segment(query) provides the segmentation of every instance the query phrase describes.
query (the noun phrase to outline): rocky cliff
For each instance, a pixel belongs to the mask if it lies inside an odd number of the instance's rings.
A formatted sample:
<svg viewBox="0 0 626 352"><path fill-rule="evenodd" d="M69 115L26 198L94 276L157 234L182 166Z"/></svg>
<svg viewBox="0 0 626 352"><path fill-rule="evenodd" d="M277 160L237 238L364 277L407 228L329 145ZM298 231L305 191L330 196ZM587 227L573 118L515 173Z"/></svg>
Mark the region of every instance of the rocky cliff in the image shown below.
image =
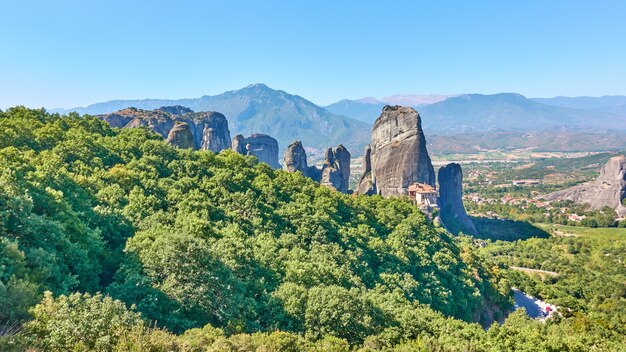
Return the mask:
<svg viewBox="0 0 626 352"><path fill-rule="evenodd" d="M590 205L590 210L599 210L606 206L613 208L621 216L626 215L626 208L621 204L626 195L626 156L611 157L606 164L601 168L599 177L594 181L589 182L564 190L551 193L541 197L549 201L558 200L571 200L578 203L586 203Z"/></svg>
<svg viewBox="0 0 626 352"><path fill-rule="evenodd" d="M206 150L217 152L231 147L230 133L225 116L217 112L202 112L196 113L189 109L179 106L170 106L152 110L145 110L132 108L125 109L109 114L95 116L113 127L126 128L146 127L161 135L169 143L178 147Z"/></svg>
<svg viewBox="0 0 626 352"><path fill-rule="evenodd" d="M279 149L277 140L265 134L253 134L246 138L238 134L233 141L233 149L239 153L245 155L251 155L256 157L260 161L266 163L272 168L277 169L281 167L278 161L278 149Z"/></svg>
<svg viewBox="0 0 626 352"><path fill-rule="evenodd" d="M351 155L343 145L339 145L336 149L329 148L325 151L324 162L321 173L321 177L320 184L333 188L342 193L348 193L349 187L350 165L350 159Z"/></svg>
<svg viewBox="0 0 626 352"><path fill-rule="evenodd" d="M193 113L194 111L189 108L179 105L174 105L172 106L163 106L157 109L158 110L175 115L180 115L188 113Z"/></svg>
<svg viewBox="0 0 626 352"><path fill-rule="evenodd" d="M357 194L372 195L377 193L375 185L373 181L372 175L371 156L371 148L368 144L364 149L363 164L363 173L357 185L356 192Z"/></svg>
<svg viewBox="0 0 626 352"><path fill-rule="evenodd" d="M166 139L166 143L177 147L183 149L195 149L195 141L190 127L188 123L179 121L174 124L171 130L170 130Z"/></svg>
<svg viewBox="0 0 626 352"><path fill-rule="evenodd" d="M247 155L246 145L245 138L243 135L237 134L234 138L232 142L232 149L238 153L243 155Z"/></svg>
<svg viewBox="0 0 626 352"><path fill-rule="evenodd" d="M350 154L344 146L340 145L336 148L327 148L324 155L324 162L321 170L314 166L308 166L306 152L299 140L289 145L284 156L284 167L286 171L291 172L299 171L304 175L316 181L325 186L330 187L342 193L348 193L349 189L350 163Z"/></svg>
<svg viewBox="0 0 626 352"><path fill-rule="evenodd" d="M194 118L196 134L196 143L200 145L200 149L218 152L222 150L231 148L231 142L227 119L222 114L215 112L202 112L197 114Z"/></svg>
<svg viewBox="0 0 626 352"><path fill-rule="evenodd" d="M380 116L376 121L373 127L369 148L369 159L370 177L365 173L357 187L359 193L364 194L376 193L385 196L395 196L404 195L409 185L415 182L425 183L435 187L435 178L434 169L426 148L426 143L421 124L421 119L419 115L413 108L397 106L385 106ZM366 170L368 166L366 162Z"/></svg>
<svg viewBox="0 0 626 352"><path fill-rule="evenodd" d="M284 155L283 162L284 169L289 172L295 172L300 171L304 176L308 176L309 170L306 151L302 145L301 141L295 141L287 147Z"/></svg>
<svg viewBox="0 0 626 352"><path fill-rule="evenodd" d="M462 233L472 235L476 235L477 231L473 223L465 211L462 199L462 170L460 165L456 163L451 163L440 168L438 172L439 194L439 199L438 204L440 211L441 220L450 233L457 234Z"/></svg>

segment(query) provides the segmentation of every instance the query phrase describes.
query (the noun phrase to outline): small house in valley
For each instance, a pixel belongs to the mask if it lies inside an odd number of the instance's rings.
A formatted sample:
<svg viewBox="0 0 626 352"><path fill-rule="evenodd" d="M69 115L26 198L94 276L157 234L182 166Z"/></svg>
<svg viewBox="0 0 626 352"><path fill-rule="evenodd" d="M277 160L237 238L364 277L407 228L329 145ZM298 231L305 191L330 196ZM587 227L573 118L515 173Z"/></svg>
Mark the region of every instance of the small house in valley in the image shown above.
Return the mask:
<svg viewBox="0 0 626 352"><path fill-rule="evenodd" d="M422 183L412 183L408 188L408 195L411 200L415 202L416 205L421 206L425 206L437 207L438 193L436 189L430 185Z"/></svg>

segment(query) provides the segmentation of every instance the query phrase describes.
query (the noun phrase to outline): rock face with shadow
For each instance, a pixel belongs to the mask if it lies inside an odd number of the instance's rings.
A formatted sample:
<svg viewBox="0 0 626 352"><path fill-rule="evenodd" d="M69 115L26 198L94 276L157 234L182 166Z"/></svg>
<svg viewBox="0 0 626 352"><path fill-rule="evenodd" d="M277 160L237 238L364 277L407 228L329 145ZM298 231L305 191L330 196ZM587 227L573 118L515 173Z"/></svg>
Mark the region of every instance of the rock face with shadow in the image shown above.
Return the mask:
<svg viewBox="0 0 626 352"><path fill-rule="evenodd" d="M365 172L357 187L360 194L379 194L383 196L398 196L406 194L408 186L415 182L425 183L435 187L435 176L434 169L426 148L426 142L421 125L421 119L418 113L412 107L392 106L385 106L381 114L374 124L369 147L369 156L366 149L365 169L370 169L369 176Z"/></svg>
<svg viewBox="0 0 626 352"><path fill-rule="evenodd" d="M218 152L231 147L230 133L226 117L218 112L196 112L181 106L168 106L153 110L145 110L134 108L123 109L113 113L95 116L113 127L124 128L132 128L143 127L148 128L161 135L170 144L182 148L188 148Z"/></svg>
<svg viewBox="0 0 626 352"><path fill-rule="evenodd" d="M232 142L232 149L238 153L243 155L247 155L246 145L245 141L245 137L240 134L235 136Z"/></svg>
<svg viewBox="0 0 626 352"><path fill-rule="evenodd" d="M194 111L189 108L179 105L174 105L172 106L164 106L157 109L158 110L175 115L181 115L189 113L193 113Z"/></svg>
<svg viewBox="0 0 626 352"><path fill-rule="evenodd" d="M277 140L268 135L256 133L246 138L238 134L233 141L232 148L240 154L254 156L261 162L267 163L271 168L278 169L281 167L278 161L278 149L279 149Z"/></svg>
<svg viewBox="0 0 626 352"><path fill-rule="evenodd" d="M349 187L350 165L350 160L351 156L347 149L341 144L336 148L329 148L325 151L324 162L321 173L321 177L320 184L333 188L342 193L348 193Z"/></svg>
<svg viewBox="0 0 626 352"><path fill-rule="evenodd" d="M467 214L464 207L462 199L462 170L460 165L456 163L451 163L440 168L438 172L439 194L438 204L440 211L440 217L442 222L451 233L456 234L462 233L470 235L477 235L477 231L472 221Z"/></svg>
<svg viewBox="0 0 626 352"><path fill-rule="evenodd" d="M231 149L231 144L230 133L228 129L228 122L224 115L216 112L201 112L196 114L195 121L195 134L196 144L199 145L201 150L210 150L216 152L226 149Z"/></svg>
<svg viewBox="0 0 626 352"><path fill-rule="evenodd" d="M371 148L368 144L364 150L363 163L363 173L357 185L356 192L357 194L370 195L376 194L376 188L372 176L371 153Z"/></svg>
<svg viewBox="0 0 626 352"><path fill-rule="evenodd" d="M609 207L615 210L621 216L626 216L626 208L622 203L626 195L626 156L617 156L609 159L607 163L600 169L600 173L598 177L595 181L588 182L563 190L554 192L543 196L542 198L550 201L559 200L570 200L579 203L586 203L590 205L590 210L600 210L605 207Z"/></svg>
<svg viewBox="0 0 626 352"><path fill-rule="evenodd" d="M195 149L195 142L193 134L190 127L188 123L184 122L177 121L169 132L166 139L166 143L182 149Z"/></svg>
<svg viewBox="0 0 626 352"><path fill-rule="evenodd" d="M305 176L314 180L325 186L332 188L343 193L348 193L349 189L350 163L350 153L342 144L335 148L328 148L325 152L322 169L318 169L317 167L308 165L306 152L300 141L294 141L287 149L284 156L284 169L289 172L300 172Z"/></svg>
<svg viewBox="0 0 626 352"><path fill-rule="evenodd" d="M299 171L305 176L309 177L309 169L306 152L301 142L302 141L295 141L288 146L285 152L283 160L283 165L285 170L289 172L295 172Z"/></svg>

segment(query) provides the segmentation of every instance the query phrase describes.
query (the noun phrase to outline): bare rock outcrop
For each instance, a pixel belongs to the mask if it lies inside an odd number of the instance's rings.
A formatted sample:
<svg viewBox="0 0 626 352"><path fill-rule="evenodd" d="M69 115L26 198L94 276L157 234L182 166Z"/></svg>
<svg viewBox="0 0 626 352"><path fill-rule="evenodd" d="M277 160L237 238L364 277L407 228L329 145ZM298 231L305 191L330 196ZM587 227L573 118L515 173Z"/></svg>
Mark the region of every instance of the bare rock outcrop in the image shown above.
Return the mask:
<svg viewBox="0 0 626 352"><path fill-rule="evenodd" d="M232 142L232 149L238 153L243 155L247 155L246 145L245 138L243 135L239 134L234 137L234 138Z"/></svg>
<svg viewBox="0 0 626 352"><path fill-rule="evenodd" d="M596 180L545 195L541 198L551 201L558 200L570 200L579 203L588 203L590 206L590 210L599 210L607 206L616 210L619 216L626 216L626 208L621 204L626 196L626 156L617 156L609 159L607 163L600 169L600 174Z"/></svg>
<svg viewBox="0 0 626 352"><path fill-rule="evenodd" d="M357 186L356 193L358 194L371 195L376 194L376 188L371 174L372 170L371 159L371 148L368 144L365 149L363 159L363 173Z"/></svg>
<svg viewBox="0 0 626 352"><path fill-rule="evenodd" d="M467 214L464 207L462 199L462 170L460 165L456 163L451 163L440 168L438 172L439 194L438 204L440 211L440 217L443 224L451 233L456 234L462 233L472 235L476 235L477 231L472 221Z"/></svg>
<svg viewBox="0 0 626 352"><path fill-rule="evenodd" d="M147 128L159 134L165 139L168 135L170 130L174 127L176 120L177 119L170 114L156 110L150 111L146 111L139 109L125 109L113 114L119 114L131 119L123 128L137 128L142 127ZM193 148L197 150L197 147Z"/></svg>
<svg viewBox="0 0 626 352"><path fill-rule="evenodd" d="M179 105L175 105L171 106L163 106L156 110L158 110L175 115L181 115L189 113L194 113L192 112L194 111L189 108Z"/></svg>
<svg viewBox="0 0 626 352"><path fill-rule="evenodd" d="M260 161L266 163L271 167L278 170L281 166L278 162L278 149L279 149L277 140L268 135L262 134L253 134L246 138L240 135L236 136L233 142L233 149L241 154L255 156Z"/></svg>
<svg viewBox="0 0 626 352"><path fill-rule="evenodd" d="M336 148L328 148L325 152L322 169L308 165L306 152L300 141L295 141L287 149L284 156L284 169L289 172L293 172L300 171L303 175L312 179L318 182L322 185L332 188L343 193L348 193L349 189L350 163L351 156L348 150L341 144Z"/></svg>
<svg viewBox="0 0 626 352"><path fill-rule="evenodd" d="M284 156L283 161L284 169L289 172L295 172L300 171L304 176L308 176L309 170L307 159L306 151L302 145L301 141L295 141L287 147Z"/></svg>
<svg viewBox="0 0 626 352"><path fill-rule="evenodd" d="M166 143L182 149L195 149L195 141L190 127L188 123L184 122L176 122L171 130L170 130L166 139Z"/></svg>
<svg viewBox="0 0 626 352"><path fill-rule="evenodd" d="M128 108L110 114L98 115L96 117L106 122L113 127L126 128L146 127L159 134L171 144L179 147L206 150L217 152L231 147L230 132L228 128L228 122L225 116L217 112L204 112L196 113L189 109L179 106L170 106L152 110L145 110L134 108ZM188 138L191 133L191 140Z"/></svg>
<svg viewBox="0 0 626 352"><path fill-rule="evenodd" d="M421 119L418 113L412 107L390 106L385 106L380 116L374 124L370 143L370 157L371 177L364 176L357 188L361 194L375 193L384 196L398 196L406 194L408 186L415 182L425 183L434 187L436 183L434 169L426 148L426 142L421 126Z"/></svg>
<svg viewBox="0 0 626 352"><path fill-rule="evenodd" d="M106 122L110 127L117 128L122 128L128 125L128 124L135 118L124 113L126 111L138 110L134 108L129 108L127 109L121 110L117 112L105 115L95 116Z"/></svg>
<svg viewBox="0 0 626 352"><path fill-rule="evenodd" d="M220 113L214 112L203 112L196 114L194 120L196 127L196 143L200 145L200 149L205 150L210 150L214 152L218 152L222 150L231 148L231 143L230 134L226 117Z"/></svg>
<svg viewBox="0 0 626 352"><path fill-rule="evenodd" d="M349 187L350 165L350 160L351 156L348 150L341 144L336 149L329 148L325 151L324 162L321 173L321 177L320 184L333 188L342 193L348 193Z"/></svg>

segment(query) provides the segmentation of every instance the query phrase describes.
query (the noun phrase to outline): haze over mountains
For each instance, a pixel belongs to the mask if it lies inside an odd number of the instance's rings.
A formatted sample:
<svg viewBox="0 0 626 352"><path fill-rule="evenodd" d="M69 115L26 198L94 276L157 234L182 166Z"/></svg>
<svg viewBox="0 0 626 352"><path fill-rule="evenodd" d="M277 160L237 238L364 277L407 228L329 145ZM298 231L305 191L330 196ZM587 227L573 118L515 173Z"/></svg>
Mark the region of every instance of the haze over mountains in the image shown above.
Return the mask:
<svg viewBox="0 0 626 352"><path fill-rule="evenodd" d="M332 145L343 144L351 150L362 150L369 137L370 129L369 124L344 116L334 114L297 95L292 95L280 90L274 90L263 84L254 84L244 88L212 96L204 96L193 99L168 100L164 99L118 100L94 104L87 107L52 111L65 112L75 111L79 113L92 115L109 113L129 107L151 110L164 106L181 105L197 112L206 111L217 111L227 116L232 135L261 133L270 135L278 140L281 150L296 140L301 140L303 144L320 150Z"/></svg>
<svg viewBox="0 0 626 352"><path fill-rule="evenodd" d="M334 113L352 117L352 118L369 123L373 123L380 114L382 108L386 105L396 105L409 106L417 108L427 105L441 102L453 96L449 95L434 94L428 95L397 94L391 96L379 99L372 97L368 97L356 100L344 99L324 107L328 110Z"/></svg>
<svg viewBox="0 0 626 352"><path fill-rule="evenodd" d="M566 97L562 96L551 98L533 98L533 100L544 104L572 108L596 111L602 111L611 113L622 116L626 116L626 96L614 95L612 96L590 97L583 96L581 97Z"/></svg>
<svg viewBox="0 0 626 352"><path fill-rule="evenodd" d="M511 93L501 93L492 95L472 94L453 96L439 96L443 99L430 104L418 104L414 105L422 117L429 148L433 154L465 153L496 149L500 150L523 149L543 151L594 151L626 148L626 96L533 98L529 99L519 94ZM343 100L325 107L331 112L348 116L371 124L378 116L380 110L385 104L384 99L366 98L357 100Z"/></svg>
<svg viewBox="0 0 626 352"><path fill-rule="evenodd" d="M626 105L626 97L616 95L613 99L584 97L574 98L528 99L522 95L514 93L500 93L491 95L467 94L456 96L439 96L443 98L435 103L411 105L418 109L424 121L426 131L441 133L453 133L501 129L512 130L535 130L559 128L577 128L626 129L626 108L624 113L618 112L622 100ZM365 122L372 123L378 115L374 114L386 103L369 98L358 100L343 100L325 107L331 112L346 115Z"/></svg>
<svg viewBox="0 0 626 352"><path fill-rule="evenodd" d="M517 93L447 95L421 95L401 94L379 99L369 97L357 100L344 99L323 108L302 97L271 88L263 84L254 84L241 89L230 91L218 95L196 98L172 100L163 99L117 100L94 104L83 108L57 109L51 111L64 113L75 111L81 114L100 114L112 112L129 107L152 109L170 105L181 105L196 111L217 111L227 116L232 135L240 134L265 133L277 139L282 150L295 140L301 140L304 145L318 152L332 145L343 144L356 156L361 154L368 141L371 125L385 105L413 106L419 111L429 145L440 146L432 153L457 152L462 153L485 149L505 149L528 148L539 150L560 151L617 149L626 147L626 96L533 98L529 99Z"/></svg>

